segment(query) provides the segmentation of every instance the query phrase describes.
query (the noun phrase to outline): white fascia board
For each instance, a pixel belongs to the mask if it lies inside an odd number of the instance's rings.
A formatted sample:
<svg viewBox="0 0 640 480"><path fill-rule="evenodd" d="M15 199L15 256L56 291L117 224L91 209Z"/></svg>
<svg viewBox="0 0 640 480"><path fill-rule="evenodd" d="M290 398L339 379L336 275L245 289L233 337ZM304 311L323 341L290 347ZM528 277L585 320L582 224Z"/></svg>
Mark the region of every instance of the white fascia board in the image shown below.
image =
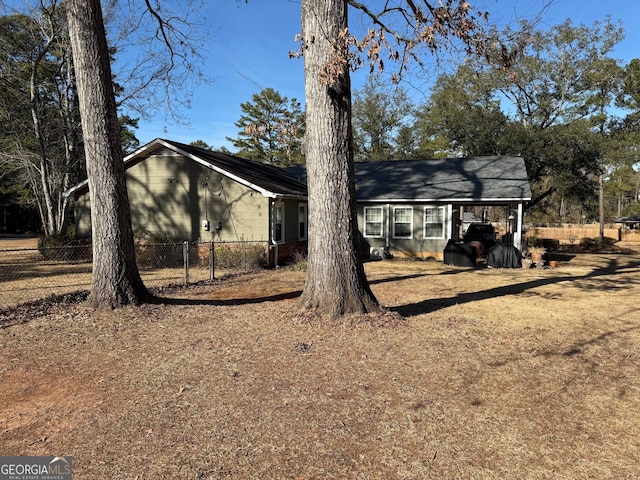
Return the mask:
<svg viewBox="0 0 640 480"><path fill-rule="evenodd" d="M155 139L124 158L125 170L127 165L158 145L161 145L182 155L209 169L211 169L232 179L237 182L261 193L264 197L277 198L279 195L249 182L218 167L186 152L172 144L161 139ZM63 192L63 196L67 197L73 194L74 192L88 184L88 179Z"/></svg>
<svg viewBox="0 0 640 480"><path fill-rule="evenodd" d="M87 185L88 183L88 178L80 183L74 186L63 192L63 197L67 198L73 194L74 192Z"/></svg>
<svg viewBox="0 0 640 480"><path fill-rule="evenodd" d="M124 161L125 165L142 154L159 144L175 150L174 146L170 145L158 138L157 138L144 145L133 152L124 157Z"/></svg>

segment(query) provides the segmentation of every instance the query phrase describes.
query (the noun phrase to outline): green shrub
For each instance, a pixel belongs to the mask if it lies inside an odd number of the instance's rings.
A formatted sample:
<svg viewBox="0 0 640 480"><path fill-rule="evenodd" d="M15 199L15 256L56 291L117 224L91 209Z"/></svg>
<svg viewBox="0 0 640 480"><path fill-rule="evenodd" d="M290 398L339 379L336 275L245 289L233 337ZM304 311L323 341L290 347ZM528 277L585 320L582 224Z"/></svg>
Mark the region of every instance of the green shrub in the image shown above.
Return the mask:
<svg viewBox="0 0 640 480"><path fill-rule="evenodd" d="M151 231L142 227L136 228L133 233L134 235L134 243L139 244L151 244L170 243L174 243L166 234L154 232Z"/></svg>
<svg viewBox="0 0 640 480"><path fill-rule="evenodd" d="M71 242L71 238L64 234L54 234L54 235L39 237L38 240L38 248L41 254L45 255L45 250L47 249L67 246Z"/></svg>
<svg viewBox="0 0 640 480"><path fill-rule="evenodd" d="M616 239L609 237L603 237L602 239L598 238L596 242L598 248L606 248L614 246L617 242Z"/></svg>
<svg viewBox="0 0 640 480"><path fill-rule="evenodd" d="M591 249L595 249L595 248L597 244L595 240L589 237L585 237L581 239L580 240L580 246L583 248L591 250Z"/></svg>
<svg viewBox="0 0 640 480"><path fill-rule="evenodd" d="M556 239L543 238L541 243L543 244L541 246L545 248L547 252L555 252L558 250L560 242Z"/></svg>
<svg viewBox="0 0 640 480"><path fill-rule="evenodd" d="M69 236L64 234L55 234L38 238L38 250L45 260L62 261L84 261L91 260L92 256L92 250L90 240L83 240L73 239Z"/></svg>
<svg viewBox="0 0 640 480"><path fill-rule="evenodd" d="M541 238L536 236L528 236L526 239L529 247L533 247L540 248L544 247L543 242L544 239Z"/></svg>
<svg viewBox="0 0 640 480"><path fill-rule="evenodd" d="M173 242L166 234L154 232L144 228L138 228L134 230L134 241L136 249L136 259L137 263L140 268L174 268L183 266L184 262L183 253L183 244Z"/></svg>
<svg viewBox="0 0 640 480"><path fill-rule="evenodd" d="M137 263L140 268L176 268L184 265L184 258L183 245L178 243L138 243L136 246L136 259Z"/></svg>

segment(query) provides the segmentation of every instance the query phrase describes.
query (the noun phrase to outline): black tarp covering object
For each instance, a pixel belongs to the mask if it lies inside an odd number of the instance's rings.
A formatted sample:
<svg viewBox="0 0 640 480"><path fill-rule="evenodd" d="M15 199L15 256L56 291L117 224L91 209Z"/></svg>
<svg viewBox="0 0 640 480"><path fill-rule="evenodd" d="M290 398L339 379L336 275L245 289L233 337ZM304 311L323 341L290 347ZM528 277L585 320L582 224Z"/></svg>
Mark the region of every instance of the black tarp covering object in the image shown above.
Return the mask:
<svg viewBox="0 0 640 480"><path fill-rule="evenodd" d="M487 266L491 268L522 268L521 253L515 246L508 244L497 244L489 250L487 257Z"/></svg>
<svg viewBox="0 0 640 480"><path fill-rule="evenodd" d="M461 266L475 267L476 261L476 249L468 244L460 244L456 243L452 240L449 240L444 250L444 263L448 265Z"/></svg>

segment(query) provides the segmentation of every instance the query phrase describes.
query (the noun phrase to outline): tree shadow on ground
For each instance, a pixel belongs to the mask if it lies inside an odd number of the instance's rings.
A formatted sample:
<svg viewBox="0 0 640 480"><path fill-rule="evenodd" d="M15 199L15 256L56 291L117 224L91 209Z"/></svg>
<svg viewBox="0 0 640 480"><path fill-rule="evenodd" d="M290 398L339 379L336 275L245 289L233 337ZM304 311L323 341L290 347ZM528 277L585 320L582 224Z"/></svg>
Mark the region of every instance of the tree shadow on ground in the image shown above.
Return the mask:
<svg viewBox="0 0 640 480"><path fill-rule="evenodd" d="M253 297L221 299L204 299L182 298L158 297L154 299L153 303L168 305L186 305L197 306L201 305L222 306L232 306L253 304L257 304L267 302L275 302L285 300L294 299L300 296L303 291L297 290L289 292L259 297Z"/></svg>
<svg viewBox="0 0 640 480"><path fill-rule="evenodd" d="M421 273L419 274L415 274L399 276L393 276L369 281L370 285L386 283L414 279L428 276L430 275Z"/></svg>
<svg viewBox="0 0 640 480"><path fill-rule="evenodd" d="M398 306L390 309L404 317L409 317L434 312L451 306L500 297L520 294L532 289L543 286L562 283L574 283L584 290L597 289L602 290L603 284L595 286L586 281L592 279L618 274L640 271L640 261L631 262L621 267L616 259L611 259L606 266L595 269L585 275L575 276L557 276L537 279L519 283L473 292L466 292L444 298L431 298L415 303ZM604 288L619 288L625 283L620 280L610 280L610 285L604 285ZM640 279L627 280L627 283L640 283Z"/></svg>
<svg viewBox="0 0 640 480"><path fill-rule="evenodd" d="M584 353L589 346L605 344L608 339L617 335L629 333L640 329L639 325L633 325L625 328L621 328L617 330L610 330L588 339L575 342L568 346L562 346L556 349L546 349L535 353L532 357L573 357ZM487 363L488 367L501 367L513 362L521 360L521 355L514 355L501 360Z"/></svg>
<svg viewBox="0 0 640 480"><path fill-rule="evenodd" d="M525 282L473 292L467 292L444 298L429 298L419 302L390 308L390 310L399 314L405 318L437 311L454 305L468 303L493 298L521 294L529 290L542 286L569 282L576 284L583 283L580 288L585 289L619 288L626 283L619 279L609 280L609 285L604 284L593 285L586 282L589 280L622 273L633 273L634 269L640 271L640 260L621 266L616 259L611 259L607 265L580 276L557 276L537 279ZM201 305L224 306L243 305L294 299L302 294L301 289L289 292L257 297L240 297L221 299L207 299L156 297L153 303L172 305ZM452 275L469 272L469 269L450 269L437 275L419 273L400 276L393 276L369 281L371 285L413 279L427 276ZM640 283L640 279L632 279L628 283Z"/></svg>
<svg viewBox="0 0 640 480"><path fill-rule="evenodd" d="M275 302L283 300L295 299L302 294L302 290L296 290L294 291L259 297L238 297L226 299L204 299L182 298L166 297L158 296L154 298L153 303L171 305L201 305L224 306L255 304L266 302ZM379 284L389 282L394 282L413 279L428 276L431 274L415 274L399 276L393 276L369 281L370 284Z"/></svg>

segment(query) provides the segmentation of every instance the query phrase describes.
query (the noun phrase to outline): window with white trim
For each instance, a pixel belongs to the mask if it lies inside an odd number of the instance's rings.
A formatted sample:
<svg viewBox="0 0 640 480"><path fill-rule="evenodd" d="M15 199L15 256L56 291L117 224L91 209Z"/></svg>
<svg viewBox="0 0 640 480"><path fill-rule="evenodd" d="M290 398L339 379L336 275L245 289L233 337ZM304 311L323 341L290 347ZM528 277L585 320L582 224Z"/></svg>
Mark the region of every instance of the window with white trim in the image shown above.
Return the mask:
<svg viewBox="0 0 640 480"><path fill-rule="evenodd" d="M445 237L445 207L425 207L424 228L424 239L441 239Z"/></svg>
<svg viewBox="0 0 640 480"><path fill-rule="evenodd" d="M307 203L301 203L298 207L298 230L299 240L307 240L307 234L308 230L307 225Z"/></svg>
<svg viewBox="0 0 640 480"><path fill-rule="evenodd" d="M383 237L383 207L364 207L364 237Z"/></svg>
<svg viewBox="0 0 640 480"><path fill-rule="evenodd" d="M393 238L413 238L413 207L394 207L393 214Z"/></svg>
<svg viewBox="0 0 640 480"><path fill-rule="evenodd" d="M276 243L284 243L284 205L281 203L277 203L273 205L273 238Z"/></svg>

